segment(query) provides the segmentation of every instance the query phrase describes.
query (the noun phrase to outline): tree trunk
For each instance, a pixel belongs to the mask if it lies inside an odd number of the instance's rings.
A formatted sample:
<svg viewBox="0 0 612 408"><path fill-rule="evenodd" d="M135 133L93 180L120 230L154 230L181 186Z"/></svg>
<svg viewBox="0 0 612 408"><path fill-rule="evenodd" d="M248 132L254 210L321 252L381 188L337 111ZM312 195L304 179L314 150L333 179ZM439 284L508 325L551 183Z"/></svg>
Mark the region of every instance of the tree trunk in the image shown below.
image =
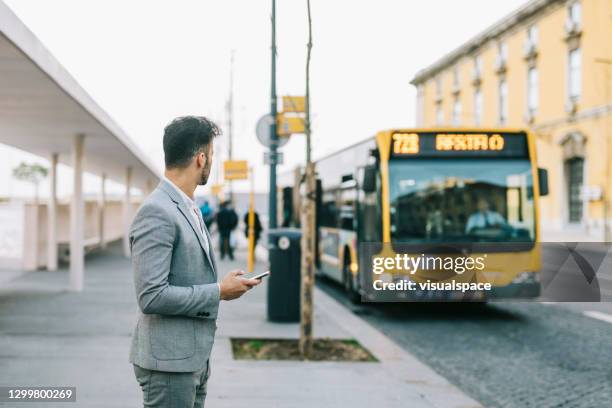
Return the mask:
<svg viewBox="0 0 612 408"><path fill-rule="evenodd" d="M302 277L301 294L301 327L299 347L302 359L308 359L311 354L313 341L312 335L313 321L313 298L316 227L315 223L316 215L316 176L315 167L311 159L311 133L310 110L310 66L312 43L312 25L310 0L307 0L308 28L308 35L306 69L305 121L306 151L306 184L304 206L302 214L302 237L301 244L302 252L301 273Z"/></svg>
<svg viewBox="0 0 612 408"><path fill-rule="evenodd" d="M313 163L309 163L306 169L306 196L302 214L302 239L301 243L302 251L302 268L301 273L302 277L301 294L301 320L300 351L303 359L308 359L311 354L313 340L312 336L313 328L313 303L315 246L315 237L316 231L315 218L316 204L315 200L316 186L316 182L315 167Z"/></svg>

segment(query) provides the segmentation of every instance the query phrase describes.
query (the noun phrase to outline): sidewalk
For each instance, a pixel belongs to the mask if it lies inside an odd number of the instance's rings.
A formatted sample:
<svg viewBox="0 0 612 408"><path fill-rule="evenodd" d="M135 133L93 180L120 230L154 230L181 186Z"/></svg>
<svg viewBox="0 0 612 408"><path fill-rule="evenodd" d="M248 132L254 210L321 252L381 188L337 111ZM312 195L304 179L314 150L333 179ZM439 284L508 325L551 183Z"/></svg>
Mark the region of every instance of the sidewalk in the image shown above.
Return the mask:
<svg viewBox="0 0 612 408"><path fill-rule="evenodd" d="M77 294L64 291L68 277L65 271L28 273L0 286L0 385L73 385L77 387L77 404L53 404L54 407L141 407L141 395L127 359L131 332L135 323L137 310L134 299L130 263L120 255L119 247L111 250L88 257L85 279L85 291ZM266 287L261 285L239 300L222 304L218 323L219 327L212 359L212 375L209 385L208 407L256 408L261 407L473 407L478 405L369 325L322 292L315 291L315 336L322 337L356 339L377 357L378 363L300 362L233 360L229 337L298 338L299 324L271 324L266 321ZM244 268L244 261L221 262L222 275L233 268ZM26 405L49 407L48 403ZM239 260L244 258L244 253L238 253Z"/></svg>
<svg viewBox="0 0 612 408"><path fill-rule="evenodd" d="M299 324L274 324L266 321L266 289L262 283L237 302L228 302L223 304L220 314L212 365L213 375L209 384L209 402L211 407L253 408L266 407L411 407L479 407L478 403L464 394L385 336L320 290L315 289L314 333L316 338L355 339L371 351L379 361L375 363L305 362L283 361L257 361L233 360L230 345L230 337L281 338L299 338ZM222 262L224 271L244 267L244 262L239 259L235 262ZM257 270L263 270L266 265L258 261Z"/></svg>

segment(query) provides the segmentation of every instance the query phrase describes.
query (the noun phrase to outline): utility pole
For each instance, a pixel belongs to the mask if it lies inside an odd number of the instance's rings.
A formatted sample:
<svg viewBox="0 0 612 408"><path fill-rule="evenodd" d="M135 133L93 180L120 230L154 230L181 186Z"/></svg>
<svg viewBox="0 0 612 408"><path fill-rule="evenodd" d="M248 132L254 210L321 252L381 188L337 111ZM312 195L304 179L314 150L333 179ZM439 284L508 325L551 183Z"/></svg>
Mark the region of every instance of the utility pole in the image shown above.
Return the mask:
<svg viewBox="0 0 612 408"><path fill-rule="evenodd" d="M604 229L604 242L608 243L612 242L612 234L611 227L609 222L611 190L610 167L611 164L610 149L611 142L610 141L608 121L610 116L612 116L612 112L607 112L610 108L610 68L612 68L612 59L596 58L595 62L604 66L605 78L605 111L603 119L604 123L605 153L605 185L603 191L603 207Z"/></svg>
<svg viewBox="0 0 612 408"><path fill-rule="evenodd" d="M313 293L315 264L316 217L316 175L315 166L312 161L311 152L310 93L310 66L312 43L312 25L310 0L307 0L308 28L308 35L306 69L305 116L306 154L306 168L305 175L306 193L304 210L302 214L302 238L301 245L302 249L301 272L302 278L301 283L301 317L299 349L303 359L308 359L312 351L313 340L312 336L313 308Z"/></svg>
<svg viewBox="0 0 612 408"><path fill-rule="evenodd" d="M277 105L276 82L276 0L272 0L272 4L271 25L272 25L271 35L271 98L270 115L272 119L270 127L270 168L269 191L269 230L274 229L277 225L277 199L276 195L277 191L276 175L277 155L278 138L277 131Z"/></svg>
<svg viewBox="0 0 612 408"><path fill-rule="evenodd" d="M228 160L233 160L233 90L234 68L234 50L232 50L230 60L230 86L228 99L227 104L228 126ZM233 202L233 189L232 180L229 180L229 200Z"/></svg>

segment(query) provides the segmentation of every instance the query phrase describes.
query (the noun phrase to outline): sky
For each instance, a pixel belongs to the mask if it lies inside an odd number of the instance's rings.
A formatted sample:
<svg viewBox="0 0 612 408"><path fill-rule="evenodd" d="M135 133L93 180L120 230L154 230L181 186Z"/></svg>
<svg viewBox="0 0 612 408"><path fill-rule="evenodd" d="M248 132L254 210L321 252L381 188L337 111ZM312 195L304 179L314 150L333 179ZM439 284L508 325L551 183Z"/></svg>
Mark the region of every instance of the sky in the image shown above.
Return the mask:
<svg viewBox="0 0 612 408"><path fill-rule="evenodd" d="M255 123L270 110L270 0L53 0L3 0L92 97L162 169L163 161L162 139L164 126L175 117L188 114L206 115L227 129L226 103L230 89L230 56L234 52L234 159L247 159L255 169L257 191L267 191L269 170L263 163L264 148L255 138ZM521 5L526 0L326 0L312 0L313 40L311 71L311 103L314 158L320 157L389 128L415 126L416 90L408 83L416 73ZM277 0L277 90L279 95L304 95L307 31L306 0ZM21 161L47 163L44 159L16 152L11 148L0 146L0 195L30 195L33 187L11 179L11 169ZM284 162L278 173L289 171L305 161L304 135L294 135L284 148ZM59 196L70 193L69 168L60 167ZM215 159L218 164L227 158L227 134L217 141ZM92 175L85 179L85 192L95 194L99 185ZM220 166L215 166L209 185L221 180ZM235 191L248 190L248 182L235 182ZM110 193L121 193L120 185L110 184Z"/></svg>

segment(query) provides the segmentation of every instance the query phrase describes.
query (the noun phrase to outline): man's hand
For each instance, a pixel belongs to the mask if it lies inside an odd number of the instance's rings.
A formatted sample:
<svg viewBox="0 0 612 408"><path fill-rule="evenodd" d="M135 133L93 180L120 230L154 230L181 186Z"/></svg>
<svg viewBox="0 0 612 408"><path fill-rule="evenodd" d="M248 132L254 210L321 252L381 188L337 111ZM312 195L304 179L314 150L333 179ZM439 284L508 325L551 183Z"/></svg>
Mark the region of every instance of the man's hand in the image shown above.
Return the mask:
<svg viewBox="0 0 612 408"><path fill-rule="evenodd" d="M222 279L220 283L220 298L223 300L232 300L241 297L245 292L261 283L261 280L241 278L244 272L240 270L236 270L231 272Z"/></svg>

